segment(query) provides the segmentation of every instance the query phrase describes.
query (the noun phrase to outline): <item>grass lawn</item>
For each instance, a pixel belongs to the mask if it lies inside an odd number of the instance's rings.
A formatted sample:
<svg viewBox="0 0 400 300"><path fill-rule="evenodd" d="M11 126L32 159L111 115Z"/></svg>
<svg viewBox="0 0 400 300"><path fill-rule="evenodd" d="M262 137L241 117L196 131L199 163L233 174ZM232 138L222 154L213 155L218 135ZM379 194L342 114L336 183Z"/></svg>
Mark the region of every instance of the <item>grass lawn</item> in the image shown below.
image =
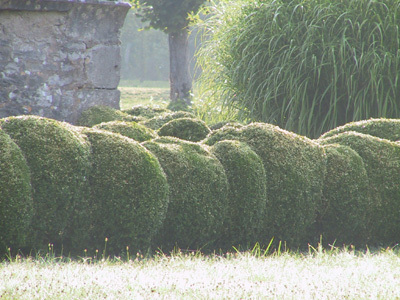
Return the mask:
<svg viewBox="0 0 400 300"><path fill-rule="evenodd" d="M390 250L375 254L365 253L360 255L346 249L332 253L321 251L303 255L290 253L266 255L255 255L248 252L221 257L179 253L171 256L159 255L152 259L121 261L116 260L91 263L74 261L65 263L43 259L36 260L26 259L10 262L3 262L0 266L0 299L7 299L400 299L400 255Z"/></svg>
<svg viewBox="0 0 400 300"><path fill-rule="evenodd" d="M136 87L119 87L121 94L120 103L121 109L129 109L137 105L145 105L163 107L163 108L167 106L169 102L169 88Z"/></svg>
<svg viewBox="0 0 400 300"><path fill-rule="evenodd" d="M121 109L129 109L133 106L140 105L145 105L161 107L166 107L169 102L169 83L164 81L146 81L141 83L138 81L132 81L122 80L118 88L121 93L120 103Z"/></svg>

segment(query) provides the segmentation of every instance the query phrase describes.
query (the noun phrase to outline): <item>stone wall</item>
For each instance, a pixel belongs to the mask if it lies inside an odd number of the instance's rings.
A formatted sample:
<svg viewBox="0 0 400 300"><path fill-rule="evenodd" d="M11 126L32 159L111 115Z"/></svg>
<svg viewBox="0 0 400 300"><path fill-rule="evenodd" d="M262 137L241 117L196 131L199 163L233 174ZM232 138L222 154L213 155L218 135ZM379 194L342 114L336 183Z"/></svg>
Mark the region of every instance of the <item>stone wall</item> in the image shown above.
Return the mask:
<svg viewBox="0 0 400 300"><path fill-rule="evenodd" d="M0 0L0 118L13 115L32 114L74 123L82 111L93 105L104 105L119 108L120 93L117 88L120 77L120 47L119 34L130 5L126 3L119 2L87 0Z"/></svg>

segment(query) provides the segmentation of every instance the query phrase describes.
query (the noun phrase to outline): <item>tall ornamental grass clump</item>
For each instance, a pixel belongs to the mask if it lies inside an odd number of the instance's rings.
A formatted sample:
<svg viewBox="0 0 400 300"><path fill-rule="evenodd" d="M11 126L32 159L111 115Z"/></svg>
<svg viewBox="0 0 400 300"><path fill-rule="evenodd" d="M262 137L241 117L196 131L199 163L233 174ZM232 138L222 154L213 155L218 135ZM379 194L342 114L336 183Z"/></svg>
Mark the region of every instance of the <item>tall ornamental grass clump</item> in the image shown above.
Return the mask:
<svg viewBox="0 0 400 300"><path fill-rule="evenodd" d="M165 250L171 250L175 246L187 249L214 249L215 242L221 237L226 216L228 185L227 177L223 167L216 157L209 152L206 146L170 137L164 137L142 144L157 157L166 175L170 189L170 200L166 217L163 227L155 244Z"/></svg>
<svg viewBox="0 0 400 300"><path fill-rule="evenodd" d="M163 223L168 205L168 195L169 191L166 177L156 157L134 140L106 131L91 129L84 129L83 132L90 142L92 167L89 178L90 186L90 213L92 217L92 224L88 229L91 234L92 243L91 247L101 250L104 246L104 240L108 237L107 248L109 253L118 254L125 252L126 246L133 251L148 251L151 245L152 240Z"/></svg>
<svg viewBox="0 0 400 300"><path fill-rule="evenodd" d="M363 161L368 177L368 191L371 198L371 203L367 208L367 227L370 236L371 244L380 245L388 245L400 241L400 213L400 187L399 183L400 165L400 144L383 139L381 139L373 136L355 132L344 132L328 138L319 140L320 143L325 145L336 144L347 146L356 151ZM347 208L344 213L348 212Z"/></svg>
<svg viewBox="0 0 400 300"><path fill-rule="evenodd" d="M203 98L221 101L223 105L237 111L239 118L270 123L291 131L314 138L331 129L349 122L375 117L400 118L400 109L397 100L400 96L400 33L398 25L400 18L400 3L396 0L354 0L334 1L326 0L256 1L242 0L238 1L222 0L210 7L212 14L203 24L203 29L206 35L198 59L202 72L200 88Z"/></svg>
<svg viewBox="0 0 400 300"><path fill-rule="evenodd" d="M0 260L9 247L13 251L17 250L21 247L25 246L33 214L33 207L31 182L30 172L25 159L20 149L4 131L0 129Z"/></svg>
<svg viewBox="0 0 400 300"><path fill-rule="evenodd" d="M70 237L78 234L80 229L75 227L77 220L76 210L84 208L87 200L88 183L87 179L90 167L90 149L86 140L68 124L49 119L33 116L21 116L19 117L11 117L0 120L0 126L20 148L26 160L31 176L31 180L34 212L29 239L29 246L39 249L48 249L48 244L52 243L56 247L62 247L62 244L71 242Z"/></svg>
<svg viewBox="0 0 400 300"><path fill-rule="evenodd" d="M276 240L286 241L291 247L304 246L312 239L311 229L316 219L317 207L321 204L323 183L326 167L326 162L323 149L318 144L307 138L281 129L274 125L259 123L255 123L239 128L227 126L215 131L203 142L212 145L219 141L235 139L248 144L253 151L261 158L265 169L267 194L264 237L267 241L274 236Z"/></svg>

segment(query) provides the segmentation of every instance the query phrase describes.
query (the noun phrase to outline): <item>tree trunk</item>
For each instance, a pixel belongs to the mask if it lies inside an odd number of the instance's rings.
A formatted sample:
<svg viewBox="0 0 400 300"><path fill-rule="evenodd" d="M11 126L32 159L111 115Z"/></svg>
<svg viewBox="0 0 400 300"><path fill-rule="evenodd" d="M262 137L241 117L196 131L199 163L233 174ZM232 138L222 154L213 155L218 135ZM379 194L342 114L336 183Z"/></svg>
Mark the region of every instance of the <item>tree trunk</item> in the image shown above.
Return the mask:
<svg viewBox="0 0 400 300"><path fill-rule="evenodd" d="M191 103L192 80L189 71L189 61L188 38L188 29L182 29L181 31L168 34L169 41L170 61L170 98L171 102L175 102L179 100L183 100L186 104L190 105Z"/></svg>

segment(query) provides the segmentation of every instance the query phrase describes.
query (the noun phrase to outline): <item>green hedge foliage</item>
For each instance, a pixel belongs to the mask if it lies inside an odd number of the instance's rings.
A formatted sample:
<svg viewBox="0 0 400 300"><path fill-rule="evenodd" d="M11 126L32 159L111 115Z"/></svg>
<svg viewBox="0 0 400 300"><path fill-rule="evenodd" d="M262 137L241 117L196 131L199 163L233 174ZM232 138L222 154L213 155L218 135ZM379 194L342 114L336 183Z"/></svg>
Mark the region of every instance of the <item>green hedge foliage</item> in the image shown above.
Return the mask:
<svg viewBox="0 0 400 300"><path fill-rule="evenodd" d="M266 184L267 180L264 169L263 163L259 156L246 144L238 141L227 140L216 143L211 149L211 153L215 155L224 167L228 180L229 185L227 209L228 213L224 227L224 232L222 236L221 246L225 249L234 246L232 245L245 247L252 246L259 241L261 235L263 234L267 196Z"/></svg>
<svg viewBox="0 0 400 300"><path fill-rule="evenodd" d="M135 122L115 121L101 123L92 127L95 129L105 130L120 134L127 137L139 142L142 142L153 139L159 136L152 130L148 128L141 124Z"/></svg>
<svg viewBox="0 0 400 300"><path fill-rule="evenodd" d="M350 147L357 152L362 159L368 176L368 189L372 202L367 212L367 227L369 230L371 244L386 245L399 241L400 233L400 195L400 186L399 182L400 166L400 145L396 143L387 140L356 132L345 132L328 138L319 140L321 144L338 144Z"/></svg>
<svg viewBox="0 0 400 300"><path fill-rule="evenodd" d="M93 106L88 109L82 112L78 120L76 125L82 126L89 127L105 122L116 121L139 121L134 117L126 113L121 111L107 106Z"/></svg>
<svg viewBox="0 0 400 300"><path fill-rule="evenodd" d="M33 213L32 189L30 183L31 179L29 169L26 161L20 149L3 130L0 130L0 258L6 253L9 247L14 251L25 245Z"/></svg>
<svg viewBox="0 0 400 300"><path fill-rule="evenodd" d="M22 116L20 117L11 117L0 120L0 126L13 140L20 148L27 162L31 175L31 181L33 194L34 214L31 227L32 231L30 237L32 246L41 249L47 249L49 243L59 246L66 241L75 230L72 228L75 221L73 214L75 210L85 206L87 199L87 191L88 183L87 178L90 167L90 149L86 140L69 124L34 116Z"/></svg>
<svg viewBox="0 0 400 300"><path fill-rule="evenodd" d="M367 232L367 212L370 208L372 204L372 200L370 196L368 175L365 168L363 160L357 152L346 146L336 144L324 146L327 159L327 170L324 182L323 197L322 205L319 207L317 220L318 230L318 235L322 236L325 245L354 245L365 246L368 237Z"/></svg>
<svg viewBox="0 0 400 300"><path fill-rule="evenodd" d="M207 137L204 141L201 141L205 144L211 146L220 141L227 140L240 140L241 138L241 130L244 126L232 126L229 124L226 125L221 127L221 128L213 130Z"/></svg>
<svg viewBox="0 0 400 300"><path fill-rule="evenodd" d="M216 157L209 152L205 146L169 137L166 137L143 143L158 159L167 176L168 183L170 188L170 200L166 218L157 243L162 245L164 249L171 249L176 245L183 248L197 249L210 247L221 235L226 214L227 204L228 181L223 167Z"/></svg>
<svg viewBox="0 0 400 300"><path fill-rule="evenodd" d="M254 152L260 157L263 162L267 179L267 200L265 221L266 231L265 235L267 239L273 237L279 240L287 241L289 245L297 246L307 241L311 227L315 221L317 205L321 203L323 181L326 167L324 151L318 144L307 138L286 131L272 125L260 123L254 123L241 128L225 127L212 133L204 143L210 144L227 139L235 139L247 143Z"/></svg>
<svg viewBox="0 0 400 300"><path fill-rule="evenodd" d="M174 119L165 124L157 131L160 136L170 136L179 138L185 140L189 141L196 142L200 141L206 138L206 137L211 131L203 121L197 119L189 118L180 118L178 119Z"/></svg>
<svg viewBox="0 0 400 300"><path fill-rule="evenodd" d="M156 116L148 120L141 122L142 124L151 129L156 130L160 129L162 126L172 120L182 118L195 118L195 117L192 113L181 111L172 113L167 113L157 116Z"/></svg>
<svg viewBox="0 0 400 300"><path fill-rule="evenodd" d="M49 242L64 253L81 254L85 248L92 252L96 249L103 250L107 238L107 254L123 254L128 246L131 252L160 248L165 251L178 247L203 250L228 249L234 245L246 248L257 242L266 245L272 239L285 241L290 249L316 243L321 235L326 245L354 244L360 246L388 246L399 242L400 230L400 142L382 138L397 140L397 120L375 119L344 125L314 141L269 124L255 123L244 126L236 123L229 123L209 133L200 144L173 137L157 137L153 131L135 123L115 121L98 125L94 128L78 127L69 124L35 116L21 116L0 119L0 255L4 255L9 247L14 251L47 250ZM117 133L96 128L113 129L153 133L141 143ZM364 131L368 134L348 130Z"/></svg>
<svg viewBox="0 0 400 300"><path fill-rule="evenodd" d="M219 122L210 126L209 127L211 131L214 131L220 129L225 126L229 126L239 128L244 126L240 123L233 121L221 121L223 122Z"/></svg>
<svg viewBox="0 0 400 300"><path fill-rule="evenodd" d="M331 130L321 136L320 139L328 138L339 133L352 131L367 134L392 141L400 141L400 119L387 119L382 118L378 119L372 119L349 123Z"/></svg>
<svg viewBox="0 0 400 300"><path fill-rule="evenodd" d="M87 129L82 132L87 136L91 146L91 155L92 169L89 177L90 187L90 199L93 222L90 231L93 241L93 246L97 249L104 248L105 238L109 238L107 247L111 253L122 253L128 246L131 251L147 251L151 245L152 239L158 231L163 223L168 205L168 197L169 189L165 175L157 159L141 145L131 139L110 132L92 129Z"/></svg>
<svg viewBox="0 0 400 300"><path fill-rule="evenodd" d="M161 115L165 113L169 113L172 112L167 109L154 107L139 105L132 107L131 109L123 110L123 112L136 117L142 117L146 119L150 119L159 115Z"/></svg>

